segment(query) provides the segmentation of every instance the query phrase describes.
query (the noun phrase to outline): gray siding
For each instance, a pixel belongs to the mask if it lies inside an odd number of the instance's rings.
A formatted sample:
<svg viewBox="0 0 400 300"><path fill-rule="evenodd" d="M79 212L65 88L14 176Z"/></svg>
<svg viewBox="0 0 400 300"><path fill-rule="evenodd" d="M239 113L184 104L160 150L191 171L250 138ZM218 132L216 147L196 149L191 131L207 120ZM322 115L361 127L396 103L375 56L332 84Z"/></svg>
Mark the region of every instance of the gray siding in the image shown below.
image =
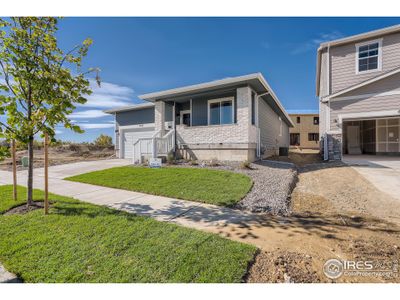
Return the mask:
<svg viewBox="0 0 400 300"><path fill-rule="evenodd" d="M279 115L267 104L265 100L261 99L259 102L258 115L259 113L259 123L261 143L262 148L266 148L266 152L274 151L281 147L289 147L289 128L287 124L282 120L281 122L279 119ZM282 123L282 135L280 135L280 129Z"/></svg>
<svg viewBox="0 0 400 300"><path fill-rule="evenodd" d="M143 124L150 123L154 123L154 107L149 107L151 108L145 108L145 109L129 111L121 112L116 113L116 121L119 126L125 126Z"/></svg>
<svg viewBox="0 0 400 300"><path fill-rule="evenodd" d="M335 93L339 91L374 77L400 66L400 33L391 34L383 36L382 45L382 71L372 72L368 73L356 74L356 47L354 43L333 47L330 48L331 68L331 94ZM358 43L364 41L358 41Z"/></svg>
<svg viewBox="0 0 400 300"><path fill-rule="evenodd" d="M172 121L173 119L173 105L171 104L166 103L165 108L165 121L168 122Z"/></svg>
<svg viewBox="0 0 400 300"><path fill-rule="evenodd" d="M237 114L237 106L236 95L232 93L225 93L227 94L222 94L217 96L209 97L192 98L192 125L195 126L203 126L208 125L208 100L221 98L230 97L234 98L234 110L235 108L234 115L235 122L236 124Z"/></svg>
<svg viewBox="0 0 400 300"><path fill-rule="evenodd" d="M341 114L351 113L370 112L374 112L392 110L398 110L400 107L400 95L391 95L389 96L371 97L363 99L351 100L344 100L332 101L330 105L331 109L330 122L331 126L331 130L336 130L340 129L338 125L338 115Z"/></svg>
<svg viewBox="0 0 400 300"><path fill-rule="evenodd" d="M198 126L207 125L208 121L208 108L207 103L208 99L193 99L192 102L192 125L194 126Z"/></svg>
<svg viewBox="0 0 400 300"><path fill-rule="evenodd" d="M340 97L353 96L387 92L390 91L400 91L400 73L399 73L383 79L357 89L344 94L338 97Z"/></svg>

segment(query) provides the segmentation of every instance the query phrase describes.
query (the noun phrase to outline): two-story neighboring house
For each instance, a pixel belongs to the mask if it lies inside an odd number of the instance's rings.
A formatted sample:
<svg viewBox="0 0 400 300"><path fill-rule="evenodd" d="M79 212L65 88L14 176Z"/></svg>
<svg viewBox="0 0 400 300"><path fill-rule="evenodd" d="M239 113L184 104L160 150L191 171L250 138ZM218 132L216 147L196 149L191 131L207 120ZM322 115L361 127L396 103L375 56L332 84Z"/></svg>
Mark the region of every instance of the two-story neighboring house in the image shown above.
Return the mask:
<svg viewBox="0 0 400 300"><path fill-rule="evenodd" d="M290 139L290 147L298 147L302 149L319 149L319 114L311 113L292 113L288 115L290 116L295 126L290 128L289 127Z"/></svg>
<svg viewBox="0 0 400 300"><path fill-rule="evenodd" d="M320 133L322 140L321 146L325 159L341 159L343 154L371 154L400 155L400 142L399 138L400 126L400 25L378 30L323 43L319 47L317 57L317 68L316 93L319 98L320 118Z"/></svg>

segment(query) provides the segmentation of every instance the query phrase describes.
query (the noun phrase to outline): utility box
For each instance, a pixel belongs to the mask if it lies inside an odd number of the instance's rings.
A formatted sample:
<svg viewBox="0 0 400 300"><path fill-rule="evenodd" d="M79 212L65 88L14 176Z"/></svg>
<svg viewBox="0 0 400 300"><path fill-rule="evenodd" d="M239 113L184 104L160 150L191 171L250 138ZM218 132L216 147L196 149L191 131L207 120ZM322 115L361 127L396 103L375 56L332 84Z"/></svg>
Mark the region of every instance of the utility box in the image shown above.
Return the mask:
<svg viewBox="0 0 400 300"><path fill-rule="evenodd" d="M29 163L29 158L27 156L23 156L25 157L22 157L21 162L23 167L28 167Z"/></svg>
<svg viewBox="0 0 400 300"><path fill-rule="evenodd" d="M289 148L287 147L279 147L279 156L283 156L287 157L289 153Z"/></svg>

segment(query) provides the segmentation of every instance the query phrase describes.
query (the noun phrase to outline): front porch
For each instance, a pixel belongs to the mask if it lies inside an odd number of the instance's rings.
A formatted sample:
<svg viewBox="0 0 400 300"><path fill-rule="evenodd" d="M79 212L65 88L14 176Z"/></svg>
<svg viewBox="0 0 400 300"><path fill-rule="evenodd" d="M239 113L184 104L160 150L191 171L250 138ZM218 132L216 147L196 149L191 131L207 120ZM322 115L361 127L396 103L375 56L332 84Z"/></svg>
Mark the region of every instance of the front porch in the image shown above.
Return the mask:
<svg viewBox="0 0 400 300"><path fill-rule="evenodd" d="M257 158L258 130L255 124L251 124L251 89L247 87L233 89L214 91L197 95L192 95L173 99L159 100L155 102L155 131L161 137L173 135L172 144L168 152L173 153L178 157L194 160L209 160L209 159L242 161L247 160L253 161ZM165 119L173 120L165 125Z"/></svg>

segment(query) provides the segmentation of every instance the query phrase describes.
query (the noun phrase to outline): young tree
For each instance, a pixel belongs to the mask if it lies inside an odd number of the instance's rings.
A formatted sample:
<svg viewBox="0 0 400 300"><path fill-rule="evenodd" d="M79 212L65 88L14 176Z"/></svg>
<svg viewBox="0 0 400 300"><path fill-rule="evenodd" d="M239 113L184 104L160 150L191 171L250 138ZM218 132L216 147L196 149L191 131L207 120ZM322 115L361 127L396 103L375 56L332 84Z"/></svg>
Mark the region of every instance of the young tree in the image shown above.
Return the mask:
<svg viewBox="0 0 400 300"><path fill-rule="evenodd" d="M50 17L16 17L8 20L0 19L0 83L0 115L6 115L6 122L0 122L0 135L9 139L15 139L28 145L28 152L29 162L27 187L28 185L27 202L30 206L33 202L32 196L33 172L33 145L35 135L46 132L53 140L55 133L55 126L61 124L75 132L82 133L82 130L68 119L68 115L72 113L76 104L83 104L87 101L83 96L91 94L88 80L84 77L95 69L90 69L85 72L81 72L82 59L87 53L92 42L89 38L66 52L59 48L56 37L58 19Z"/></svg>
<svg viewBox="0 0 400 300"><path fill-rule="evenodd" d="M95 145L101 147L108 147L112 146L112 137L111 137L107 135L101 134L102 135L98 136L94 142Z"/></svg>

